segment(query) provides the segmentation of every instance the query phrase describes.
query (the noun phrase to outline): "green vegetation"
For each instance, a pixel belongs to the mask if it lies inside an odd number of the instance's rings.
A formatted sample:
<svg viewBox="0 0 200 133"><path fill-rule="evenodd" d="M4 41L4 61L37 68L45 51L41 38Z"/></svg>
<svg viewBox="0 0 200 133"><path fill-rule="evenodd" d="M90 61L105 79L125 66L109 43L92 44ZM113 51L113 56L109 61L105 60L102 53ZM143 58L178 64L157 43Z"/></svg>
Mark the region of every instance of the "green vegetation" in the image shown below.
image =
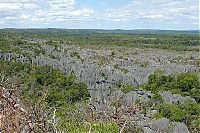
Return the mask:
<svg viewBox="0 0 200 133"><path fill-rule="evenodd" d="M194 98L195 98L196 101L200 103L200 83L198 75L195 73L180 73L173 75L169 75L167 76L160 72L156 72L156 73L150 75L148 79L148 82L142 86L144 89L149 90L155 93L157 93L162 90L168 90L172 92L172 93L176 93L181 94L185 96L190 96Z"/></svg>
<svg viewBox="0 0 200 133"><path fill-rule="evenodd" d="M11 62L0 60L0 74L1 84L10 85L6 87L11 88L14 86L18 86L18 91L24 104L29 107L34 106L38 107L38 110L46 110L51 117L52 113L52 108L56 108L56 115L60 120L57 126L61 129L63 129L63 127L68 121L69 126L71 124L75 121L75 116L67 117L63 117L64 114L69 111L74 111L76 108L76 104L79 103L85 104L83 103L88 99L89 95L87 87L84 83L74 81L76 80L76 76L72 73L66 76L60 71L47 66L41 67L37 67L34 65L27 64L23 64L19 62ZM77 115L81 115L78 112Z"/></svg>
<svg viewBox="0 0 200 133"><path fill-rule="evenodd" d="M92 58L98 61L98 65L101 66L103 66L109 63L110 60L106 57L104 56L98 55L96 55Z"/></svg>
<svg viewBox="0 0 200 133"><path fill-rule="evenodd" d="M60 71L51 67L46 66L42 67L38 67L33 64L32 65L28 64L23 64L19 62L11 62L0 60L0 76L1 82L5 87L12 88L17 85L17 91L24 104L28 107L36 107L36 119L40 119L40 113L44 111L48 114L49 121L53 115L54 110L56 110L55 115L59 120L57 124L55 125L59 130L72 133L78 133L76 132L84 133L90 131L98 133L103 132L108 133L112 132L117 133L119 128L115 122L100 122L92 120L86 120L92 118L89 114L90 114L88 110L85 115L79 109L83 108L86 104L87 100L89 97L89 93L85 84L81 82L76 82L76 77L73 72L72 72L66 76Z"/></svg>
<svg viewBox="0 0 200 133"><path fill-rule="evenodd" d="M140 65L142 67L146 67L144 68L148 67L149 63L148 61L140 61L136 60L135 62L134 60L134 63Z"/></svg>
<svg viewBox="0 0 200 133"><path fill-rule="evenodd" d="M162 118L164 117L170 119L171 121L182 122L186 123L189 128L192 132L199 132L200 130L200 87L200 83L198 75L195 73L180 73L173 75L169 75L167 76L162 72L160 70L149 76L148 82L141 86L145 89L149 90L155 93L155 95L151 98L151 102L144 108L152 107L158 111L153 117L154 118L159 119L157 118ZM167 104L163 102L162 98L158 92L162 90L167 90L177 94L181 94L184 96L189 96L194 98L197 102L196 104L194 101L187 100L184 104Z"/></svg>
<svg viewBox="0 0 200 133"><path fill-rule="evenodd" d="M111 122L109 123L96 123L92 125L92 130L90 131L97 133L101 133L103 132L108 133L112 133L110 132L114 133L118 133L119 131L118 130L118 126L115 122Z"/></svg>
<svg viewBox="0 0 200 133"><path fill-rule="evenodd" d="M44 100L48 101L48 106L53 106L55 107L60 105L61 104L65 104L62 102L71 103L75 103L79 101L83 101L87 99L89 96L89 94L87 90L87 86L83 83L79 82L75 82L76 76L72 73L66 76L60 71L47 66L41 67L36 67L35 65L23 64L19 62L9 62L0 60L0 67L1 73L0 77L3 83L6 79L10 79L13 83L19 83L23 88L20 90L24 97L28 100L32 101L38 98L42 93L47 92L47 98ZM14 74L17 77L13 78Z"/></svg>
<svg viewBox="0 0 200 133"><path fill-rule="evenodd" d="M70 56L78 59L82 59L81 58L78 52L74 51L73 51Z"/></svg>
<svg viewBox="0 0 200 133"><path fill-rule="evenodd" d="M105 79L103 80L107 80L108 79L108 75L106 73L102 72L99 74Z"/></svg>
<svg viewBox="0 0 200 133"><path fill-rule="evenodd" d="M131 85L125 84L127 85L124 85L121 89L121 90L123 93L127 93L131 91L134 91L135 89L135 87Z"/></svg>
<svg viewBox="0 0 200 133"><path fill-rule="evenodd" d="M48 66L38 67L34 64L28 64L17 62L0 60L0 84L9 88L17 88L17 92L26 107L30 108L33 107L36 109L35 115L36 119L40 119L41 114L45 112L48 116L48 120L50 120L54 114L58 120L58 123L54 126L58 129L64 132L77 133L77 132L84 133L89 131L97 133L103 132L108 133L112 132L115 133L119 132L119 123L112 121L98 121L93 119L93 112L89 108L84 115L82 111L87 105L88 98L90 97L86 84L78 81L73 71L67 75L58 70ZM106 46L121 46L130 47L153 48L178 50L182 51L187 50L192 50L199 51L199 35L196 33L182 33L178 32L174 33L148 33L125 32L86 30L76 30L42 29L17 30L11 29L2 29L0 32L0 52L7 53L12 53L19 54L26 57L31 61L31 57L47 54L43 46L47 44L53 46L53 50L60 52L61 50L60 43L67 44L73 44L83 46L87 46L94 45L102 47ZM152 108L158 111L152 118L159 118L166 117L172 121L185 122L191 131L200 132L200 85L199 76L195 73L180 73L172 75L165 75L162 71L158 71L148 77L148 82L141 86L143 89L151 91L155 94L151 99L151 101L146 103L142 103L136 100L135 105L140 108L142 113L146 115L148 108ZM158 92L163 90L170 91L177 94L194 98L197 102L188 101L183 104L168 104L164 103L162 98ZM103 66L109 64L112 59L117 56L116 51L112 51L108 57L101 55L96 55L92 58L97 61L99 66ZM116 81L114 86L110 86L109 90L113 91L119 88L124 94L134 90L137 87L125 84L121 81ZM140 130L132 123L128 123L123 132L140 132ZM72 52L65 50L65 53L70 54L71 57L84 61L81 57L78 52L72 50ZM112 67L126 74L130 71L126 68L122 68L117 64ZM135 61L134 63L144 67L148 67L149 63L148 61ZM187 59L179 57L173 61L185 60L187 61L194 60L192 56ZM120 58L128 61L128 54L124 51ZM100 74L103 79L107 81L109 75L102 72ZM191 63L199 66L200 60L198 59ZM118 105L119 101L114 101L112 105ZM51 55L47 55L51 58L58 58ZM138 54L137 52L129 54Z"/></svg>
<svg viewBox="0 0 200 133"><path fill-rule="evenodd" d="M130 71L126 68L123 68L119 67L118 63L117 65L116 63L113 67L118 70L119 70L125 74L126 74Z"/></svg>
<svg viewBox="0 0 200 133"><path fill-rule="evenodd" d="M95 121L90 118L92 118L89 114L92 113L92 112L88 110L88 111L84 113L88 113L87 114L83 114L80 112L78 112L78 110L77 106L75 106L69 105L65 107L63 111L60 111L58 115L60 115L61 116L59 120L61 121L56 125L57 128L62 130L63 131L71 133L87 133L88 131L100 133L102 132L109 133L111 132L116 133L118 132L119 127L116 122L109 121L105 122ZM67 112L62 112L65 110ZM85 106L87 106L86 104Z"/></svg>
<svg viewBox="0 0 200 133"><path fill-rule="evenodd" d="M200 111L200 105L199 103L195 103L191 101L188 101L183 104L167 104L161 103L163 104L156 104L158 105L154 108L159 111L157 112L159 113L154 114L153 118L162 118L164 117L170 119L171 121L182 122L186 123L188 127L189 127L191 131L200 131L200 114L199 109Z"/></svg>
<svg viewBox="0 0 200 133"><path fill-rule="evenodd" d="M148 48L153 48L170 49L183 51L184 50L194 50L199 51L199 37L198 33L182 32L172 32L154 33L132 32L123 32L109 31L87 30L72 30L50 29L29 29L25 30L5 29L0 29L0 45L1 49L5 52L16 51L16 50L21 51L20 46L30 46L25 39L38 39L47 40L42 43L45 43L54 46L56 51L58 44L62 43L71 44L76 44L84 46L86 45L109 46L122 46ZM41 47L36 43L34 43L35 47L30 48L37 50L37 47ZM115 56L115 52L111 52L111 57ZM38 54L43 53L43 51L37 51Z"/></svg>
<svg viewBox="0 0 200 133"><path fill-rule="evenodd" d="M122 81L120 80L116 82L115 85L116 88L121 88L123 85Z"/></svg>

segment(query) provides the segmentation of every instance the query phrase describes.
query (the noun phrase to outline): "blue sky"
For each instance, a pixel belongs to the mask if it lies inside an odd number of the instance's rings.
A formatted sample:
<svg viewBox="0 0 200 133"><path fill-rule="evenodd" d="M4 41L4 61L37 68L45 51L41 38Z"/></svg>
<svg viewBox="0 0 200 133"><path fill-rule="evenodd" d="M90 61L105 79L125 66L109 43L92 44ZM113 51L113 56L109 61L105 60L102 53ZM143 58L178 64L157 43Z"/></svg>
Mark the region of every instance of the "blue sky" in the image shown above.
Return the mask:
<svg viewBox="0 0 200 133"><path fill-rule="evenodd" d="M199 29L199 0L0 0L0 28L54 28L87 29L161 29L184 30L190 30Z"/></svg>

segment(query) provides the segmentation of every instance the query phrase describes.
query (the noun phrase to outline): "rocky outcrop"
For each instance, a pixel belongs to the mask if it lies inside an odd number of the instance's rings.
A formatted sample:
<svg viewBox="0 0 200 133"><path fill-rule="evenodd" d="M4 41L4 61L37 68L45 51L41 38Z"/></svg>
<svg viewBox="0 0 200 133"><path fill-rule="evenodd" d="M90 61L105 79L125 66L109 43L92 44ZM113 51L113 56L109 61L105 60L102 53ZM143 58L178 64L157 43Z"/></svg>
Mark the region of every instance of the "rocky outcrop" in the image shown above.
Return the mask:
<svg viewBox="0 0 200 133"><path fill-rule="evenodd" d="M23 105L20 100L17 96L16 94L16 90L11 89L7 89L1 86L0 87L0 132L4 133L8 133L12 132L21 133L36 132L40 133L45 132L53 133L55 131L54 129L48 121L43 117L47 117L45 116L41 116L41 120L35 119L34 115L36 114L34 113L32 113L23 107Z"/></svg>
<svg viewBox="0 0 200 133"><path fill-rule="evenodd" d="M174 122L172 124L172 131L170 132L175 133L190 133L187 127L184 123Z"/></svg>
<svg viewBox="0 0 200 133"><path fill-rule="evenodd" d="M169 120L165 118L160 118L162 119L152 120L150 126L151 130L153 130L153 132L169 132L170 126L170 121Z"/></svg>
<svg viewBox="0 0 200 133"><path fill-rule="evenodd" d="M165 103L170 103L179 104L183 104L185 101L190 100L194 102L196 102L195 99L188 96L184 97L179 94L173 94L169 91L162 91L158 93L162 96L162 100L163 99Z"/></svg>
<svg viewBox="0 0 200 133"><path fill-rule="evenodd" d="M129 56L124 56L123 52L119 52L115 49L115 55L111 56L111 50L107 49L91 49L85 48L81 49L77 46L62 44L55 50L55 47L50 45L45 44L40 47L47 53L44 55L37 55L30 58L25 57L19 54L11 53L4 53L0 51L0 58L11 61L12 60L17 60L26 63L34 63L39 66L43 66L47 65L60 70L67 74L72 71L76 74L77 80L82 81L87 84L89 90L91 95L92 99L97 99L100 101L109 101L109 95L115 95L115 92L111 92L109 88L114 86L118 82L122 82L123 84L127 84L137 86L147 81L148 76L152 73L157 69L163 70L170 74L171 73L187 71L196 71L197 67L190 65L185 65L173 63L169 61L173 56L177 56L175 52L160 51L156 51L152 49L148 51L141 49L135 49L124 51ZM183 102L185 98L183 98L179 95L172 95L166 92L162 92L167 94L163 97L166 102L174 103ZM132 91L132 94L127 94L123 96L126 102L125 104L129 105L138 97L136 93ZM145 95L141 95L140 99L143 101L150 99ZM77 55L72 57L71 55L75 50ZM99 65L99 61L106 62L101 66ZM138 54L131 54L135 51ZM114 66L117 64L116 68ZM123 71L126 70L126 72Z"/></svg>
<svg viewBox="0 0 200 133"><path fill-rule="evenodd" d="M143 129L144 133L190 133L187 127L184 123L176 122L171 122L166 118L162 118L160 119L156 119L158 120L153 119L150 123L149 125L151 126L149 126L143 127Z"/></svg>
<svg viewBox="0 0 200 133"><path fill-rule="evenodd" d="M51 66L60 70L67 74L73 71L77 75L77 80L82 81L87 84L91 96L90 103L95 113L100 114L99 117L107 117L115 119L120 116L125 122L127 118L135 122L143 128L144 132L149 133L166 132L171 131L175 133L183 132L187 133L188 129L183 123L175 123L171 124L168 119L164 118L151 121L151 116L156 113L156 110L149 109L145 115L138 106L132 109L134 101L138 100L143 103L149 102L153 95L151 92L140 89L138 86L147 81L148 76L157 69L160 69L164 71L168 74L172 74L178 72L187 72L189 71L194 72L198 70L197 66L181 62L176 59L178 57L184 58L188 57L192 54L195 58L199 57L197 53L185 52L181 53L154 49L145 49L133 48L122 50L120 48L112 49L103 48L99 49L87 48L81 48L73 45L61 44L57 47L45 44L44 40L38 39L34 40L25 40L30 43L37 43L41 44L41 49L45 51L45 54L34 55L34 51L29 52L34 56L26 57L20 54L12 53L5 53L0 50L0 59L8 60L9 61L16 60L25 63L34 63L38 66ZM194 98L184 97L178 94L173 94L167 91L159 92L165 103L172 103L179 104L184 102L189 99L195 102ZM134 86L135 90L125 93L120 90L126 84ZM110 106L116 102L120 102L122 108L117 110L114 106ZM117 82L120 82L122 87L116 87ZM116 115L121 112L121 115ZM172 126L172 129L169 127Z"/></svg>

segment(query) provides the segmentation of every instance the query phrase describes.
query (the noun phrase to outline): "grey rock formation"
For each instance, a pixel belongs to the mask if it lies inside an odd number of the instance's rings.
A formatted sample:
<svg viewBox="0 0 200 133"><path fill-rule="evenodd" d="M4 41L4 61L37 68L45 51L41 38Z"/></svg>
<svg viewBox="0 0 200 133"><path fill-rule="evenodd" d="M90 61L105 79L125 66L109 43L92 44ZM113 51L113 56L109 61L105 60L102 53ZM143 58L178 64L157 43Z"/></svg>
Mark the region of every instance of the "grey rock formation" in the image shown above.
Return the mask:
<svg viewBox="0 0 200 133"><path fill-rule="evenodd" d="M118 89L115 91L111 92L110 99L112 100L110 101L115 100L120 100L124 106L132 106L136 100L140 100L141 102L145 102L150 101L150 100L149 96L150 98L153 94L148 91L142 90L136 90L123 94L125 93L121 92L122 91Z"/></svg>
<svg viewBox="0 0 200 133"><path fill-rule="evenodd" d="M179 94L173 94L169 91L161 91L158 93L162 96L162 100L163 99L165 103L172 103L179 104L183 104L185 101L190 100L194 102L196 102L195 99L188 96L184 97Z"/></svg>
<svg viewBox="0 0 200 133"><path fill-rule="evenodd" d="M148 127L144 127L143 129L144 133L154 133L153 130L152 130Z"/></svg>
<svg viewBox="0 0 200 133"><path fill-rule="evenodd" d="M172 133L190 133L187 127L184 123L174 122L172 124Z"/></svg>
<svg viewBox="0 0 200 133"><path fill-rule="evenodd" d="M170 128L169 125L170 127L170 123L168 119L166 118L162 118L160 119L156 119L158 120L153 119L151 122L150 128L155 132L159 132L157 133L162 132L168 132Z"/></svg>
<svg viewBox="0 0 200 133"><path fill-rule="evenodd" d="M182 53L167 51L165 50L147 49L132 48L121 51L117 49L112 50L104 48L99 49L83 48L73 45L65 44L61 44L56 48L52 45L44 44L48 41L40 39L35 39L26 39L23 41L30 43L37 43L41 44L39 48L45 51L44 55L40 54L35 57L31 56L31 62L35 63L40 66L48 65L57 68L65 73L70 73L68 72L74 71L78 79L86 83L89 89L93 89L96 83L100 83L104 82L103 88L105 86L107 90L110 85L114 85L116 81L121 81L125 84L133 85L136 86L143 83L147 81L148 76L152 73L157 69L165 70L167 74L169 74L178 72L195 71L198 69L196 66L188 64L184 64L175 58L180 57L186 58L192 54L196 59L199 55L195 52L186 52ZM17 55L13 53L4 53L0 51L0 59L10 60L8 61L15 59L22 62L27 62L27 58L21 55ZM77 52L81 59L71 56L72 52ZM98 64L102 57L106 63L100 67ZM106 79L102 80L101 74L102 72L108 75ZM113 50L115 52L115 56L111 57L110 55ZM29 50L29 54L33 55L34 51ZM142 96L143 100L149 100L144 96ZM113 67L118 64L119 68L117 69ZM129 72L125 73L121 70L126 70ZM171 62L172 59L175 62Z"/></svg>
<svg viewBox="0 0 200 133"><path fill-rule="evenodd" d="M153 49L126 48L123 50L116 48L112 49L106 48L97 49L89 48L81 48L75 45L61 44L56 48L52 45L44 44L48 41L40 39L26 39L25 41L29 43L39 43L42 50L44 50L46 54L39 54L35 55L33 50L29 49L24 49L25 52L33 55L30 60L22 55L14 53L5 53L0 50L0 59L9 60L7 61L16 60L24 63L28 62L35 63L39 66L43 66L47 65L60 70L67 74L68 74L73 70L76 75L78 81L82 81L87 84L91 97L90 102L95 112L106 112L107 115L113 115L114 107L110 106L115 101L119 102L124 107L130 107L138 98L143 103L148 102L153 95L151 92L139 89L138 85L142 84L148 80L148 76L157 69L163 70L167 74L171 74L179 72L194 72L199 70L198 67L190 63L195 61L186 59L192 55L195 59L200 57L198 52L190 51L181 52ZM144 130L144 132L149 133L165 132L169 131L169 127L170 123L168 119L164 118L151 121L151 116L157 112L156 110L149 109L146 114L142 114L140 109L136 108L134 114L131 115L129 119L137 122ZM188 99L195 101L193 98L188 97L184 97L179 94L173 94L167 91L162 91L160 93L165 103L177 103L175 104L184 103ZM172 132L177 133L188 133L187 127L182 123L173 123L173 127ZM116 87L116 82L122 82L122 86L126 84L135 86L137 89L126 94L122 92L120 87ZM72 56L73 51L80 57ZM116 54L111 57L111 53L113 50ZM115 89L111 91L110 87ZM99 65L101 61L103 65ZM179 57L183 58L180 61ZM127 118L123 115L124 119Z"/></svg>

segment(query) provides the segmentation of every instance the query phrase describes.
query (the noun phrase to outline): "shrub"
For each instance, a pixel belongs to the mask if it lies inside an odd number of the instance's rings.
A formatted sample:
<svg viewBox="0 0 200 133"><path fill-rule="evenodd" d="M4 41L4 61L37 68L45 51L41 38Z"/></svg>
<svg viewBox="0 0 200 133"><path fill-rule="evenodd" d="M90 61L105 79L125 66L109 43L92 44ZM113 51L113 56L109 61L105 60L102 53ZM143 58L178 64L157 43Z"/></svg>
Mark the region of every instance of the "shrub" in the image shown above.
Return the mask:
<svg viewBox="0 0 200 133"><path fill-rule="evenodd" d="M110 132L114 133L118 133L119 132L118 129L119 128L117 124L118 123L112 122L99 123L101 122L97 123L93 123L92 126L91 131L97 133L103 133L101 132L106 133L112 133Z"/></svg>
<svg viewBox="0 0 200 133"><path fill-rule="evenodd" d="M173 92L174 93L178 93L184 95L190 96L196 99L197 102L200 102L200 83L198 75L195 73L188 72L186 73L181 73L173 75L167 75L167 76L162 73L155 72L157 73L151 74L148 78L148 82L142 85L141 87L144 89L149 90L155 93L157 93L162 90L169 90Z"/></svg>
<svg viewBox="0 0 200 133"><path fill-rule="evenodd" d="M121 89L121 90L123 93L127 93L134 90L136 88L134 86L126 84L127 85L124 85Z"/></svg>
<svg viewBox="0 0 200 133"><path fill-rule="evenodd" d="M180 122L184 122L192 129L196 129L200 130L199 120L200 114L199 109L200 111L200 104L192 101L187 100L184 104L175 105L177 104L160 104L156 106L156 108L158 111L159 112L152 117L155 118L164 117L170 119L172 121Z"/></svg>

